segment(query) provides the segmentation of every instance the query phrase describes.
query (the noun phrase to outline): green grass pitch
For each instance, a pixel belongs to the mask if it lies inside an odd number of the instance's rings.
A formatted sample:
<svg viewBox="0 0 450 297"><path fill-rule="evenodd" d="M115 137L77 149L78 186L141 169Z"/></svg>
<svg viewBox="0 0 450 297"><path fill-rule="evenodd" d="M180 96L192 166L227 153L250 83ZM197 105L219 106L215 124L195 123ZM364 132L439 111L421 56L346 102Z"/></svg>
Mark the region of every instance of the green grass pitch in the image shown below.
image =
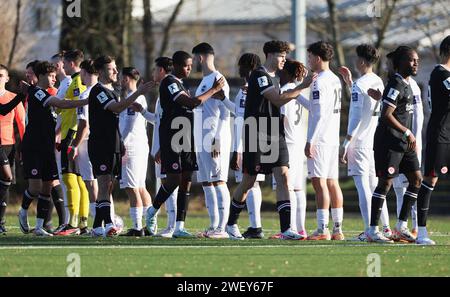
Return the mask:
<svg viewBox="0 0 450 297"><path fill-rule="evenodd" d="M75 255L79 261L79 272L81 276L156 276L160 277L207 276L297 276L368 276L373 270L373 253L379 260L379 275L384 276L450 276L450 218L434 216L430 218L429 229L432 233L431 237L437 242L436 246L419 246L412 244L402 244L382 245L348 241L340 242L317 242L269 240L270 239L235 241L229 240L191 239L131 238L123 237L111 238L69 237L37 238L31 235L22 235L17 226L17 217L10 215L7 220L8 234L0 237L0 276L67 276ZM347 214L344 219L344 233L348 239L356 236L362 228L360 216ZM278 217L273 213L263 213L263 226L266 237L278 232ZM186 227L192 232L200 231L207 226L208 220L206 215L191 216L187 218ZM314 213L308 213L307 224L308 230L312 230L315 224ZM246 213L243 212L240 227L243 232L247 225ZM165 228L166 218L162 215L159 219L159 228ZM128 217L124 215L125 225L131 226Z"/></svg>

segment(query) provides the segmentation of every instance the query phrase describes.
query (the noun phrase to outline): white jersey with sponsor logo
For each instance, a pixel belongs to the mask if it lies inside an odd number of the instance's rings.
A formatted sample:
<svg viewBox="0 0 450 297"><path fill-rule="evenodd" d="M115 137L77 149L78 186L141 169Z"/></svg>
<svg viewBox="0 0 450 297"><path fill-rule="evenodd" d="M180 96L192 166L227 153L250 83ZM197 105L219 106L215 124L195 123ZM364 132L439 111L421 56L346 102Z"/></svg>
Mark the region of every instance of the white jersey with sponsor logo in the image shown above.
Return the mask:
<svg viewBox="0 0 450 297"><path fill-rule="evenodd" d="M319 73L311 88L310 105L309 112L307 141L313 145L326 146L339 146L340 111L341 107L341 93L342 89L340 79L330 70L326 70Z"/></svg>
<svg viewBox="0 0 450 297"><path fill-rule="evenodd" d="M123 141L126 146L133 145L138 143L141 144L148 145L148 140L146 126L147 121L145 119L140 113L135 111L130 107L121 112L119 116L119 128L121 135ZM145 97L141 95L137 98L136 102L140 104L145 111L147 108L147 103ZM133 94L129 93L127 97Z"/></svg>
<svg viewBox="0 0 450 297"><path fill-rule="evenodd" d="M56 96L56 97L60 99L64 99L68 89L72 81L72 77L70 76L66 76L60 83Z"/></svg>
<svg viewBox="0 0 450 297"><path fill-rule="evenodd" d="M280 107L280 112L284 117L284 126L286 143L291 144L299 143L299 141L303 138L302 133L301 127L302 107L296 100L292 100ZM296 83L288 83L281 87L280 92L283 93L296 87Z"/></svg>
<svg viewBox="0 0 450 297"><path fill-rule="evenodd" d="M162 110L159 97L158 98L155 107L155 120L153 132L152 144L151 151L151 155L154 157L159 150L160 150L159 135L160 120L162 115Z"/></svg>
<svg viewBox="0 0 450 297"><path fill-rule="evenodd" d="M78 107L77 110L77 120L83 120L87 122L88 124L89 120L89 110L88 105L83 105L85 106ZM79 99L82 100L88 99L89 97L90 92L93 86L89 86L80 96ZM89 135L89 130L86 136L86 139L88 139Z"/></svg>
<svg viewBox="0 0 450 297"><path fill-rule="evenodd" d="M380 77L373 73L367 73L354 82L352 88L349 119L349 124L347 134L353 137L350 146L356 148L373 148L373 138L379 119L381 108L381 100L376 101L368 95L368 90L371 88L375 90L379 90L382 94L384 90L384 84Z"/></svg>
<svg viewBox="0 0 450 297"><path fill-rule="evenodd" d="M424 115L422 101L421 90L417 83L414 79L410 77L409 81L413 94L413 113L412 132L416 139L416 146L420 151L422 147L422 131L424 119ZM418 152L419 163L421 159L421 151Z"/></svg>

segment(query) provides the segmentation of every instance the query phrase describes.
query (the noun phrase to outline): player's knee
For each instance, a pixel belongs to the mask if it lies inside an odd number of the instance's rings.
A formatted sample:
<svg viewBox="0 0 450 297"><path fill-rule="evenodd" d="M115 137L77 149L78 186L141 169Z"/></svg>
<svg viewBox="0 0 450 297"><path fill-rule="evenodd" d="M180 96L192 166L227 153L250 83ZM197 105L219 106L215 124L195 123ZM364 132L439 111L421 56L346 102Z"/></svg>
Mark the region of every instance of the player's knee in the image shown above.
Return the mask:
<svg viewBox="0 0 450 297"><path fill-rule="evenodd" d="M375 192L376 192L383 195L387 195L387 194L392 186L393 182L393 180L391 179L385 179L379 178L378 185L375 190Z"/></svg>

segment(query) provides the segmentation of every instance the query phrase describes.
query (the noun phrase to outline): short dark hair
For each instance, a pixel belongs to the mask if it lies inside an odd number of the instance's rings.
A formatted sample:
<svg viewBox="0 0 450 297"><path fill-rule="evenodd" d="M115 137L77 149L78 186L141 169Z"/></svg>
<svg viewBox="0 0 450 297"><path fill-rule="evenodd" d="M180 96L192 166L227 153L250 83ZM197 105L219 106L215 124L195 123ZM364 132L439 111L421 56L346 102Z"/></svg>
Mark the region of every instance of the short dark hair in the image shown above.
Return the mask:
<svg viewBox="0 0 450 297"><path fill-rule="evenodd" d="M323 41L319 41L309 45L307 51L316 56L318 56L324 61L331 61L334 55L334 51L333 47L330 43Z"/></svg>
<svg viewBox="0 0 450 297"><path fill-rule="evenodd" d="M64 50L60 52L55 54L51 57L52 61L54 59L58 59L59 61L63 60L64 56L66 52L66 50L65 52Z"/></svg>
<svg viewBox="0 0 450 297"><path fill-rule="evenodd" d="M106 65L116 60L112 57L107 55L103 55L98 57L94 60L94 66L97 71L99 71L103 69L105 65Z"/></svg>
<svg viewBox="0 0 450 297"><path fill-rule="evenodd" d="M450 57L450 35L446 36L440 45L440 56L445 59L449 59Z"/></svg>
<svg viewBox="0 0 450 297"><path fill-rule="evenodd" d="M280 53L284 52L289 53L290 49L290 47L288 43L284 41L274 40L267 42L264 44L263 51L266 57L270 53Z"/></svg>
<svg viewBox="0 0 450 297"><path fill-rule="evenodd" d="M33 70L34 72L34 68L36 64L40 62L39 60L35 60L31 62L30 62L26 65L25 69L27 69L31 67Z"/></svg>
<svg viewBox="0 0 450 297"><path fill-rule="evenodd" d="M258 55L251 53L244 53L240 58L238 62L239 67L240 66L243 66L251 70L253 70L261 66L261 61Z"/></svg>
<svg viewBox="0 0 450 297"><path fill-rule="evenodd" d="M3 64L0 64L0 70L5 70L8 74L9 70L8 67Z"/></svg>
<svg viewBox="0 0 450 297"><path fill-rule="evenodd" d="M209 54L214 55L214 51L213 47L209 44L205 42L204 42L195 46L192 50L192 54Z"/></svg>
<svg viewBox="0 0 450 297"><path fill-rule="evenodd" d="M74 49L69 51L64 54L64 59L68 61L76 63L78 66L84 59L84 55L82 51L78 49Z"/></svg>
<svg viewBox="0 0 450 297"><path fill-rule="evenodd" d="M174 53L172 59L174 65L183 66L186 60L191 59L192 59L192 56L188 53L184 51L178 51Z"/></svg>
<svg viewBox="0 0 450 297"><path fill-rule="evenodd" d="M37 63L34 65L33 70L36 76L38 77L41 75L45 75L52 72L56 72L57 68L56 65L47 61L41 61Z"/></svg>
<svg viewBox="0 0 450 297"><path fill-rule="evenodd" d="M365 61L371 65L376 64L379 59L379 55L378 51L373 45L367 44L361 44L356 47L356 52L357 56L365 60Z"/></svg>
<svg viewBox="0 0 450 297"><path fill-rule="evenodd" d="M124 67L122 70L122 75L127 76L137 81L141 80L140 79L140 74L138 70L136 68L132 67Z"/></svg>
<svg viewBox="0 0 450 297"><path fill-rule="evenodd" d="M283 68L284 72L285 71L290 75L295 78L300 78L304 76L307 72L307 68L301 62L291 59L287 58Z"/></svg>
<svg viewBox="0 0 450 297"><path fill-rule="evenodd" d="M157 67L163 68L166 73L171 73L173 70L173 62L171 58L167 57L159 57L154 61Z"/></svg>
<svg viewBox="0 0 450 297"><path fill-rule="evenodd" d="M98 70L95 68L94 64L94 60L90 59L86 59L88 60L85 60L80 64L80 68L85 70L87 73L92 74L98 74Z"/></svg>
<svg viewBox="0 0 450 297"><path fill-rule="evenodd" d="M394 69L398 69L400 63L405 56L410 53L415 51L414 49L408 46L402 45L398 47L394 50L394 51L387 54L386 57L391 60L393 65Z"/></svg>

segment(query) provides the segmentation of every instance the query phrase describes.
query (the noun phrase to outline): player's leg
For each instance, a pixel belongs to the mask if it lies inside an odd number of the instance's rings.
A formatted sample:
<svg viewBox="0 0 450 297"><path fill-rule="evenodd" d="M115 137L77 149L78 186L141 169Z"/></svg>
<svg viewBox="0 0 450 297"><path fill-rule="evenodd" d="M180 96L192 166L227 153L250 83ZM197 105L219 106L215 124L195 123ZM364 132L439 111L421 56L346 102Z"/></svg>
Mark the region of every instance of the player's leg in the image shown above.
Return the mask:
<svg viewBox="0 0 450 297"><path fill-rule="evenodd" d="M230 201L231 199L229 190L225 181L219 181L213 183L216 191L218 203L218 210L219 216L217 232L215 232L214 238L217 238L221 236L226 234L225 229L229 215L230 205Z"/></svg>
<svg viewBox="0 0 450 297"><path fill-rule="evenodd" d="M36 226L35 224L34 234L37 236L52 236L52 234L47 232L44 228L44 222L48 215L51 199L51 195L52 181L34 180L29 180L30 191L35 193L38 191L39 193L37 205Z"/></svg>
<svg viewBox="0 0 450 297"><path fill-rule="evenodd" d="M63 189L59 181L60 180L57 180L53 181L51 193L53 204L56 210L58 217L58 228L54 231L56 232L61 229L65 226L66 218L66 213L65 209L64 196Z"/></svg>
<svg viewBox="0 0 450 297"><path fill-rule="evenodd" d="M143 236L143 227L142 223L143 211L143 205L140 193L139 188L132 188L128 187L124 189L130 201L130 207L129 211L132 222L132 226L124 236Z"/></svg>
<svg viewBox="0 0 450 297"><path fill-rule="evenodd" d="M218 207L217 194L214 186L212 182L202 182L202 186L205 197L205 203L207 210L210 222L209 227L204 231L199 234L202 237L207 237L208 232L212 232L218 227L219 223L219 214ZM200 163L200 168L204 167Z"/></svg>
<svg viewBox="0 0 450 297"><path fill-rule="evenodd" d="M327 179L327 185L330 196L331 211L332 219L334 223L333 229L332 240L344 240L344 236L342 231L343 215L343 195L337 179Z"/></svg>
<svg viewBox="0 0 450 297"><path fill-rule="evenodd" d="M257 179L252 188L248 192L246 202L247 209L250 223L250 227L242 234L244 238L253 238L260 239L264 237L264 235L262 231L261 216L262 195L261 190L259 183Z"/></svg>
<svg viewBox="0 0 450 297"><path fill-rule="evenodd" d="M181 175L181 179L177 197L177 210L175 228L173 235L173 237L177 238L181 238L192 237L192 234L188 232L185 228L185 222L187 214L190 197L190 190L192 182L192 171L183 171Z"/></svg>
<svg viewBox="0 0 450 297"><path fill-rule="evenodd" d="M11 168L9 164L9 161L6 154L4 153L2 148L0 148L0 156L2 160L2 164L0 167L0 234L6 233L5 225L6 221L5 215L8 201L8 190L11 184L12 180L12 175Z"/></svg>

